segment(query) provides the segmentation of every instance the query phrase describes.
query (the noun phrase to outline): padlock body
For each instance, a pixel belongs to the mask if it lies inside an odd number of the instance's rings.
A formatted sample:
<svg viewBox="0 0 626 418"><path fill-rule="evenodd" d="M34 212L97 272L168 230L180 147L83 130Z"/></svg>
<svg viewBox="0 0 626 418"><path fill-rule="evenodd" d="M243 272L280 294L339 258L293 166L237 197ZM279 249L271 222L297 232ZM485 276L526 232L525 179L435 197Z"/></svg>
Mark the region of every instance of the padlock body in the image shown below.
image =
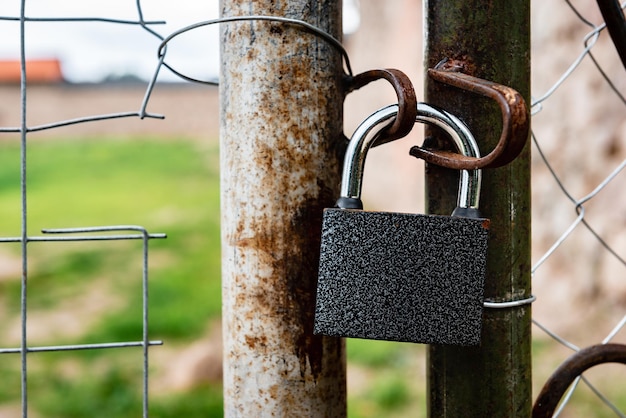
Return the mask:
<svg viewBox="0 0 626 418"><path fill-rule="evenodd" d="M364 211L347 209L325 209L322 232L314 333L333 336L434 344L445 344L470 346L480 344L489 220L446 216Z"/></svg>

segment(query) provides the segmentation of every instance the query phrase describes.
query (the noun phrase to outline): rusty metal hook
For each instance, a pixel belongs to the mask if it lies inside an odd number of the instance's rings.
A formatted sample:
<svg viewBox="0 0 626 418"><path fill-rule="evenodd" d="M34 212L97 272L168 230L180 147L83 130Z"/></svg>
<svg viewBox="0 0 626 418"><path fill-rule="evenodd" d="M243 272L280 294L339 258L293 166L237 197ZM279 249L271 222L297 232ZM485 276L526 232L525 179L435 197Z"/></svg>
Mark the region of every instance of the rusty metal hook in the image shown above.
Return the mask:
<svg viewBox="0 0 626 418"><path fill-rule="evenodd" d="M568 388L578 376L588 369L594 366L605 363L619 363L626 364L626 345L618 344L601 344L588 347L577 352L571 356L557 368L548 380L544 385L535 402L532 412L532 418L548 418L552 417L560 400Z"/></svg>
<svg viewBox="0 0 626 418"><path fill-rule="evenodd" d="M513 161L523 149L529 137L530 121L529 111L521 94L509 87L458 72L458 66L451 69L428 69L428 76L439 82L492 99L499 105L502 115L502 132L498 143L491 152L480 158L469 157L447 151L428 149L417 146L411 147L410 154L432 164L458 170L469 170L483 168L494 168L503 166Z"/></svg>
<svg viewBox="0 0 626 418"><path fill-rule="evenodd" d="M382 79L387 80L393 87L397 95L399 108L398 113L393 123L381 133L379 139L371 146L377 146L404 137L413 129L418 111L416 94L413 86L408 76L401 71L396 69L375 69L355 75L357 76L347 78L347 93L354 91L374 81Z"/></svg>

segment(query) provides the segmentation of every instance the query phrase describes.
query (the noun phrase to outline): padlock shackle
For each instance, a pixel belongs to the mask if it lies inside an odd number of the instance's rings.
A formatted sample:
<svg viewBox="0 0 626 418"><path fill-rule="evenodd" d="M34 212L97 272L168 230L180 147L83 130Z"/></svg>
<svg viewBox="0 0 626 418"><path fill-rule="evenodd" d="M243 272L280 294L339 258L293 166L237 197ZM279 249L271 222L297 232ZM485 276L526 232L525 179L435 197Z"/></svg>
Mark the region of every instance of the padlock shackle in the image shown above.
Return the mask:
<svg viewBox="0 0 626 418"><path fill-rule="evenodd" d="M438 127L444 131L453 142L458 151L461 155L478 158L480 157L480 151L473 135L467 126L458 118L454 115L440 108L424 103L419 102L418 105L418 116L415 120ZM479 168L474 170L461 170L460 174L457 201L457 208L478 209L479 205L480 193L482 181L482 172Z"/></svg>
<svg viewBox="0 0 626 418"><path fill-rule="evenodd" d="M357 127L349 142L344 161L341 188L341 196L337 203L337 207L348 209L343 202L351 200L360 201L364 168L367 152L378 139L381 133L393 122L398 111L398 105L394 104L378 110L371 115ZM456 117L442 109L420 102L417 106L418 113L416 117L416 121L436 126L443 130L452 140L459 152L464 155L474 157L480 157L479 149L473 136L465 124ZM462 170L460 174L457 207L477 209L479 204L481 181L481 170Z"/></svg>
<svg viewBox="0 0 626 418"><path fill-rule="evenodd" d="M344 159L340 196L343 198L356 199L360 200L362 185L363 174L367 152L378 138L381 132L393 123L400 107L395 104L380 109L369 116L356 128L348 144Z"/></svg>

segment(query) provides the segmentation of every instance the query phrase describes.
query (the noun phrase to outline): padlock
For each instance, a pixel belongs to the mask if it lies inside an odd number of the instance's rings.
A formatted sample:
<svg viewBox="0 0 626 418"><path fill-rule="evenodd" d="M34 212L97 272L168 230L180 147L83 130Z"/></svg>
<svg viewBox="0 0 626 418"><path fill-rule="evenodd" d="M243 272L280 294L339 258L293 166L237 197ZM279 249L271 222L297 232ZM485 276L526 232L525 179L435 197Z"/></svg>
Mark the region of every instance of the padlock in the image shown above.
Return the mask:
<svg viewBox="0 0 626 418"><path fill-rule="evenodd" d="M459 205L452 216L363 211L360 197L363 172L367 151L396 114L399 106L391 105L372 114L355 131L349 143L344 162L341 193L335 208L324 209L320 254L314 333L332 336L433 344L480 345L489 220L481 218L478 210L481 176L480 170L460 171ZM420 102L416 121L436 125L444 130L464 155L479 156L477 145L468 128L457 118L447 112Z"/></svg>

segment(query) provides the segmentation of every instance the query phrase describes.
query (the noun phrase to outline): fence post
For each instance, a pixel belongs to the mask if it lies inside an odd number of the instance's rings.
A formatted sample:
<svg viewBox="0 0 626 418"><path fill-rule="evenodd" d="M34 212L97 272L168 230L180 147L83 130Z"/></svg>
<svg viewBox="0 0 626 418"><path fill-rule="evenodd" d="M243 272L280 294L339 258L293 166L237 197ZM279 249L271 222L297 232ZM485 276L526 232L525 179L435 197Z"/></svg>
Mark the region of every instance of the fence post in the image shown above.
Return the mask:
<svg viewBox="0 0 626 418"><path fill-rule="evenodd" d="M485 309L481 348L464 348L448 346L430 346L428 351L429 415L433 417L529 417L531 412L531 311L529 305L510 309ZM513 87L530 103L530 29L530 0L498 2L482 0L426 0L426 49L425 64L429 69L445 58L465 62L464 72ZM491 222L485 297L499 301L530 297L530 147L526 146L519 158L507 167L483 170L481 211ZM499 136L501 117L496 105L486 100L427 79L425 87L427 102L440 106L462 117L476 136L483 154L492 149ZM450 214L455 204L458 173L430 165L427 169L427 210L431 213Z"/></svg>
<svg viewBox="0 0 626 418"><path fill-rule="evenodd" d="M220 123L222 242L222 280L224 343L224 417L250 417L261 416L342 417L346 415L345 348L341 339L312 335L322 209L333 205L339 187L342 134L342 64L340 54L327 41L294 25L263 21L221 24ZM271 15L303 20L341 39L341 2L293 0L278 2L267 0L221 0L221 17L245 15Z"/></svg>

